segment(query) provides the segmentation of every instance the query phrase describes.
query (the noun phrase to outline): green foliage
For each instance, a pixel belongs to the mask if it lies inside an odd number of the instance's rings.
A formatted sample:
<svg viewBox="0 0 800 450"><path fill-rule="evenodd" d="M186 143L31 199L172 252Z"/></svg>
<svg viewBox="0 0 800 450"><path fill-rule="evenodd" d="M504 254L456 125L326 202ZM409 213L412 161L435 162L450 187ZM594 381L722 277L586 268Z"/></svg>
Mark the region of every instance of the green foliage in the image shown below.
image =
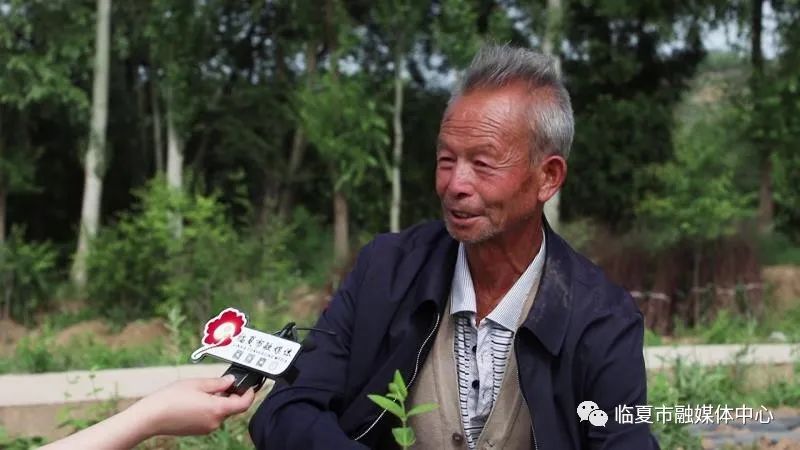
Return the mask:
<svg viewBox="0 0 800 450"><path fill-rule="evenodd" d="M92 35L91 22L92 8L85 3L75 4L66 0L44 1L26 1L14 0L3 2L3 10L0 14L0 57L4 62L5 71L0 79L0 104L12 105L20 110L26 109L29 105L54 100L76 106L79 111L86 112L88 108L88 95L74 83L76 73L87 68Z"/></svg>
<svg viewBox="0 0 800 450"><path fill-rule="evenodd" d="M193 322L203 321L226 306L237 306L247 311L256 298L274 305L283 290L294 281L295 268L287 252L286 242L290 239L289 228L276 224L262 230L238 233L228 219L227 211L214 196L187 195L168 188L157 179L138 193L139 205L133 212L123 214L115 225L106 228L95 241L88 263L90 278L88 288L90 300L104 315L121 322L157 314L166 315L173 305L190 314ZM180 233L176 233L174 217L182 217Z"/></svg>
<svg viewBox="0 0 800 450"><path fill-rule="evenodd" d="M360 184L368 169L379 166L380 162L386 160L386 152L389 142L386 123L377 104L366 92L364 80L334 73L327 73L313 85L299 92L298 99L300 120L311 144L315 147L331 172L335 190L345 188L352 190Z"/></svg>
<svg viewBox="0 0 800 450"><path fill-rule="evenodd" d="M248 426L248 420L239 417L226 420L219 429L207 436L197 436L182 438L176 441L177 448L182 450L207 449L244 450L251 450L253 445L249 435Z"/></svg>
<svg viewBox="0 0 800 450"><path fill-rule="evenodd" d="M389 391L385 396L374 394L367 395L369 399L388 412L398 418L401 422L401 426L392 429L393 436L398 445L405 449L410 447L416 442L416 437L412 428L408 426L407 422L410 417L432 411L439 407L432 403L419 404L407 412L405 403L408 397L408 389L400 371L396 370L394 374L394 380L388 384Z"/></svg>
<svg viewBox="0 0 800 450"><path fill-rule="evenodd" d="M759 236L759 247L761 260L760 262L765 265L779 265L783 264L790 265L800 265L800 243L794 241L784 234L777 232Z"/></svg>
<svg viewBox="0 0 800 450"><path fill-rule="evenodd" d="M83 430L119 412L118 398L115 392L112 394L110 399L102 400L99 396L104 390L96 386L94 382L96 375L93 370L87 376L92 389L88 394L93 398L93 402L88 408L88 410L78 413L72 408L68 406L61 409L58 413L59 428L66 428L70 434ZM77 384L80 380L80 376L68 381L72 384ZM69 392L67 396L69 399Z"/></svg>
<svg viewBox="0 0 800 450"><path fill-rule="evenodd" d="M433 41L436 45L436 49L448 58L451 65L457 68L465 68L478 49L480 42L476 27L477 18L476 5L472 2L461 0L443 0L440 5L440 11L433 29ZM499 25L496 18L495 25Z"/></svg>
<svg viewBox="0 0 800 450"><path fill-rule="evenodd" d="M661 336L654 332L650 328L646 328L644 334L644 346L657 346L662 345L662 341Z"/></svg>
<svg viewBox="0 0 800 450"><path fill-rule="evenodd" d="M0 425L0 448L8 450L31 450L39 448L47 443L45 439L39 436L29 437L18 437L14 438L10 437L4 428Z"/></svg>
<svg viewBox="0 0 800 450"><path fill-rule="evenodd" d="M691 434L686 426L673 422L663 422L659 421L654 423L651 428L662 448L668 449L701 450L702 446L699 438ZM679 404L679 400L681 395L665 374L657 374L648 381L648 403L651 405L672 405Z"/></svg>
<svg viewBox="0 0 800 450"><path fill-rule="evenodd" d="M742 343L754 342L757 332L757 322L753 319L748 319L741 316L733 314L727 310L721 310L710 324L703 326L700 335L704 343L711 344Z"/></svg>
<svg viewBox="0 0 800 450"><path fill-rule="evenodd" d="M560 228L558 232L574 249L584 254L588 253L590 244L596 239L597 229L597 225L590 219L580 219L561 224Z"/></svg>
<svg viewBox="0 0 800 450"><path fill-rule="evenodd" d="M33 318L33 314L45 307L50 300L55 289L57 253L53 245L47 242L43 243L25 242L24 237L24 232L22 228L14 227L4 243L0 243L0 281L2 298L0 302L3 306L4 312L9 312L12 318L25 324L30 324Z"/></svg>
<svg viewBox="0 0 800 450"><path fill-rule="evenodd" d="M694 327L688 328L679 323L674 332L674 336L679 339L690 338L692 342L700 344L740 344L768 342L771 338L772 333L778 332L783 334L789 342L800 342L800 306L796 306L787 310L779 310L768 306L765 314L757 320L752 317L744 316L725 309L718 311L713 319L702 323ZM656 340L660 341L661 337L653 335L653 344L647 345L659 345ZM645 337L647 343L647 331Z"/></svg>
<svg viewBox="0 0 800 450"><path fill-rule="evenodd" d="M633 222L634 206L648 186L648 178L638 176L644 166L664 161L672 152L669 128L672 120L671 106L664 99L651 97L644 94L633 94L625 98L618 98L609 94L602 94L587 104L579 104L580 100L573 98L576 111L576 135L570 158L570 174L580 174L569 179L563 188L562 210L567 220L589 217L618 229L629 228ZM609 130L625 130L625 133L609 133ZM569 70L565 61L565 74Z"/></svg>
<svg viewBox="0 0 800 450"><path fill-rule="evenodd" d="M88 336L73 340L65 345L59 346L55 344L52 333L44 329L42 335L23 338L17 345L13 357L0 359L0 373L40 373L60 371L139 367L174 363L174 357L161 345L146 345L134 347L111 348L94 340Z"/></svg>
<svg viewBox="0 0 800 450"><path fill-rule="evenodd" d="M683 111L683 121L677 128L673 141L675 146L673 159L662 164L651 167L648 173L657 183L658 187L641 201L637 207L639 217L653 236L654 245L661 247L670 246L685 241L699 245L733 233L738 222L752 214L752 192L743 192L737 188L736 177L742 151L736 151L737 143L728 129L735 124L731 110L689 103Z"/></svg>

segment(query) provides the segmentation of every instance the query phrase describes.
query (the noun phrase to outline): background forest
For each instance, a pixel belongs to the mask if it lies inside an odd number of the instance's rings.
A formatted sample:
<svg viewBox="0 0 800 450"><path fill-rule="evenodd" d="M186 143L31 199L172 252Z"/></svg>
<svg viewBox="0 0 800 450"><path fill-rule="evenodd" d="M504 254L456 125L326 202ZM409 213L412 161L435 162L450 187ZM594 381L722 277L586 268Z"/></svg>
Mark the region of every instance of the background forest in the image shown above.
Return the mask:
<svg viewBox="0 0 800 450"><path fill-rule="evenodd" d="M641 0L471 0L281 1L163 0L0 0L0 318L22 338L17 357L0 364L5 371L53 370L98 364L83 361L89 351L61 361L46 352L59 331L81 322L102 321L103 333L113 334L138 319L155 320L177 348L169 358L180 358L206 319L228 304L250 312L255 323L270 330L289 318L310 321L346 271L356 250L374 235L439 217L433 186L434 140L449 90L482 41L507 42L541 50L557 58L574 102L577 129L568 180L558 201L548 205L548 217L555 227L634 294L656 339L721 321L732 330L769 334L761 325L775 309L764 276L764 266L800 264L800 20L797 0ZM111 353L99 366L140 364L165 356Z"/></svg>

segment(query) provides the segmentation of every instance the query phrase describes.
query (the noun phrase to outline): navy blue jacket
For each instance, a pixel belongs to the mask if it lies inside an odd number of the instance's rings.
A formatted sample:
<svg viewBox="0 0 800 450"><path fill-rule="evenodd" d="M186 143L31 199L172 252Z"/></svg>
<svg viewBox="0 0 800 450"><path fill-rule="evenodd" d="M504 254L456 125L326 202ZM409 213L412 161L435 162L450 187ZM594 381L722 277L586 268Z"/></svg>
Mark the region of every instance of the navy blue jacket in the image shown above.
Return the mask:
<svg viewBox="0 0 800 450"><path fill-rule="evenodd" d="M395 448L390 429L398 423L367 398L368 393L385 393L396 368L411 385L428 355L438 325L448 312L446 308L459 244L450 237L441 221L416 225L398 234L379 235L362 250L353 269L315 326L335 332L336 336L314 332L315 348L298 357L299 376L291 386L279 383L262 404L250 422L250 436L258 449L342 449ZM620 425L613 420L616 405L646 405L646 377L643 359L643 320L628 292L608 281L599 268L573 250L546 225L546 257L543 275L534 305L515 338L521 388L533 421L532 435L536 450L589 449L618 449L645 450L659 447L646 424ZM585 400L593 401L610 416L605 427L596 427L578 418L576 406Z"/></svg>

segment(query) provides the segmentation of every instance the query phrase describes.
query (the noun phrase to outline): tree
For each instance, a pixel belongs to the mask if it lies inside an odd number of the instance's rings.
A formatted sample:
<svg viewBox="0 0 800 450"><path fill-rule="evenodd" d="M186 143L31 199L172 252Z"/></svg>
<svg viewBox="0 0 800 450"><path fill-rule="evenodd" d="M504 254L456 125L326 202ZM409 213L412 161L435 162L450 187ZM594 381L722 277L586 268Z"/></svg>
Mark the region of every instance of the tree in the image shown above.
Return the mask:
<svg viewBox="0 0 800 450"><path fill-rule="evenodd" d="M106 128L108 112L108 94L110 63L110 26L111 0L97 0L97 8L94 75L93 81L92 114L88 146L84 162L84 189L78 245L72 268L72 280L79 289L84 289L87 280L86 263L90 243L97 233L99 225L106 146Z"/></svg>
<svg viewBox="0 0 800 450"><path fill-rule="evenodd" d="M710 22L716 0L683 3L665 2L622 2L614 0L570 1L564 5L564 45L571 49L562 56L563 71L569 75L567 82L575 112L576 134L570 159L570 172L572 176L562 189L561 220L583 217L593 218L617 231L627 231L635 223L635 204L651 186L652 178L642 174L641 167L666 161L671 157L674 120L673 109L705 54L701 37L703 26Z"/></svg>
<svg viewBox="0 0 800 450"><path fill-rule="evenodd" d="M81 68L87 55L85 48L89 36L79 24L91 13L84 5L60 1L15 1L0 1L0 58L3 62L5 72L0 78L0 243L5 242L7 217L6 208L8 194L33 192L43 188L35 181L36 165L45 150L35 144L32 131L47 110L64 109L73 117L73 126L80 122L88 107L87 95L74 81L82 76Z"/></svg>
<svg viewBox="0 0 800 450"><path fill-rule="evenodd" d="M763 12L764 0L751 0L751 24L750 28L751 60L752 71L751 78L751 91L753 95L753 105L755 109L754 113L758 114L762 101L763 91L762 86L764 78L764 61L762 43L763 21ZM757 149L760 156L759 161L760 178L758 218L759 229L762 233L770 231L773 225L774 205L772 186L772 171L770 146L765 144L763 139L758 133L754 133L752 140Z"/></svg>
<svg viewBox="0 0 800 450"><path fill-rule="evenodd" d="M666 248L680 244L688 244L693 252L692 286L696 291L699 287L699 270L704 248L715 240L732 234L743 219L749 216L751 211L752 193L743 190L737 183L737 173L746 153L742 143L728 131L737 123L739 116L726 99L712 98L708 100L688 101L678 109L679 124L674 132L674 156L664 163L651 166L646 173L656 181L656 186L637 205L639 223L647 228L655 248ZM695 301L694 324L700 319L699 303Z"/></svg>
<svg viewBox="0 0 800 450"><path fill-rule="evenodd" d="M328 170L331 184L334 213L334 259L337 265L345 264L349 258L349 226L348 197L361 183L367 169L377 167L379 163L377 152L383 151L388 142L385 123L379 112L377 103L368 97L363 81L354 76L350 77L327 73L318 80L313 87L301 91L299 95L300 112L303 128L307 130L309 142L313 144Z"/></svg>
<svg viewBox="0 0 800 450"><path fill-rule="evenodd" d="M395 232L400 231L402 195L402 185L401 180L404 136L402 119L404 99L404 89L407 55L411 48L424 12L425 4L409 0L383 0L376 5L377 21L381 27L391 53L393 61L393 83L394 99L392 108L393 142L390 165L391 198L390 205L390 231Z"/></svg>

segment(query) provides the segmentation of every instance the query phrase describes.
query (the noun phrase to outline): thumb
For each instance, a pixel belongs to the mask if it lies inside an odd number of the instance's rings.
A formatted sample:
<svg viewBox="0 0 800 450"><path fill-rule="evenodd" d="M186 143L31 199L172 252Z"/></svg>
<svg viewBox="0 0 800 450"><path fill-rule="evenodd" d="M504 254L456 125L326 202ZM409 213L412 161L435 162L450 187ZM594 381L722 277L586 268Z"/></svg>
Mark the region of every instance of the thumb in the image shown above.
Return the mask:
<svg viewBox="0 0 800 450"><path fill-rule="evenodd" d="M229 374L223 377L215 378L207 378L198 380L198 388L203 392L211 394L223 392L235 381L235 377Z"/></svg>
<svg viewBox="0 0 800 450"><path fill-rule="evenodd" d="M224 401L223 405L224 413L226 416L243 412L247 410L253 403L255 396L255 391L251 388L240 396L235 394L225 398L220 397L219 400Z"/></svg>

